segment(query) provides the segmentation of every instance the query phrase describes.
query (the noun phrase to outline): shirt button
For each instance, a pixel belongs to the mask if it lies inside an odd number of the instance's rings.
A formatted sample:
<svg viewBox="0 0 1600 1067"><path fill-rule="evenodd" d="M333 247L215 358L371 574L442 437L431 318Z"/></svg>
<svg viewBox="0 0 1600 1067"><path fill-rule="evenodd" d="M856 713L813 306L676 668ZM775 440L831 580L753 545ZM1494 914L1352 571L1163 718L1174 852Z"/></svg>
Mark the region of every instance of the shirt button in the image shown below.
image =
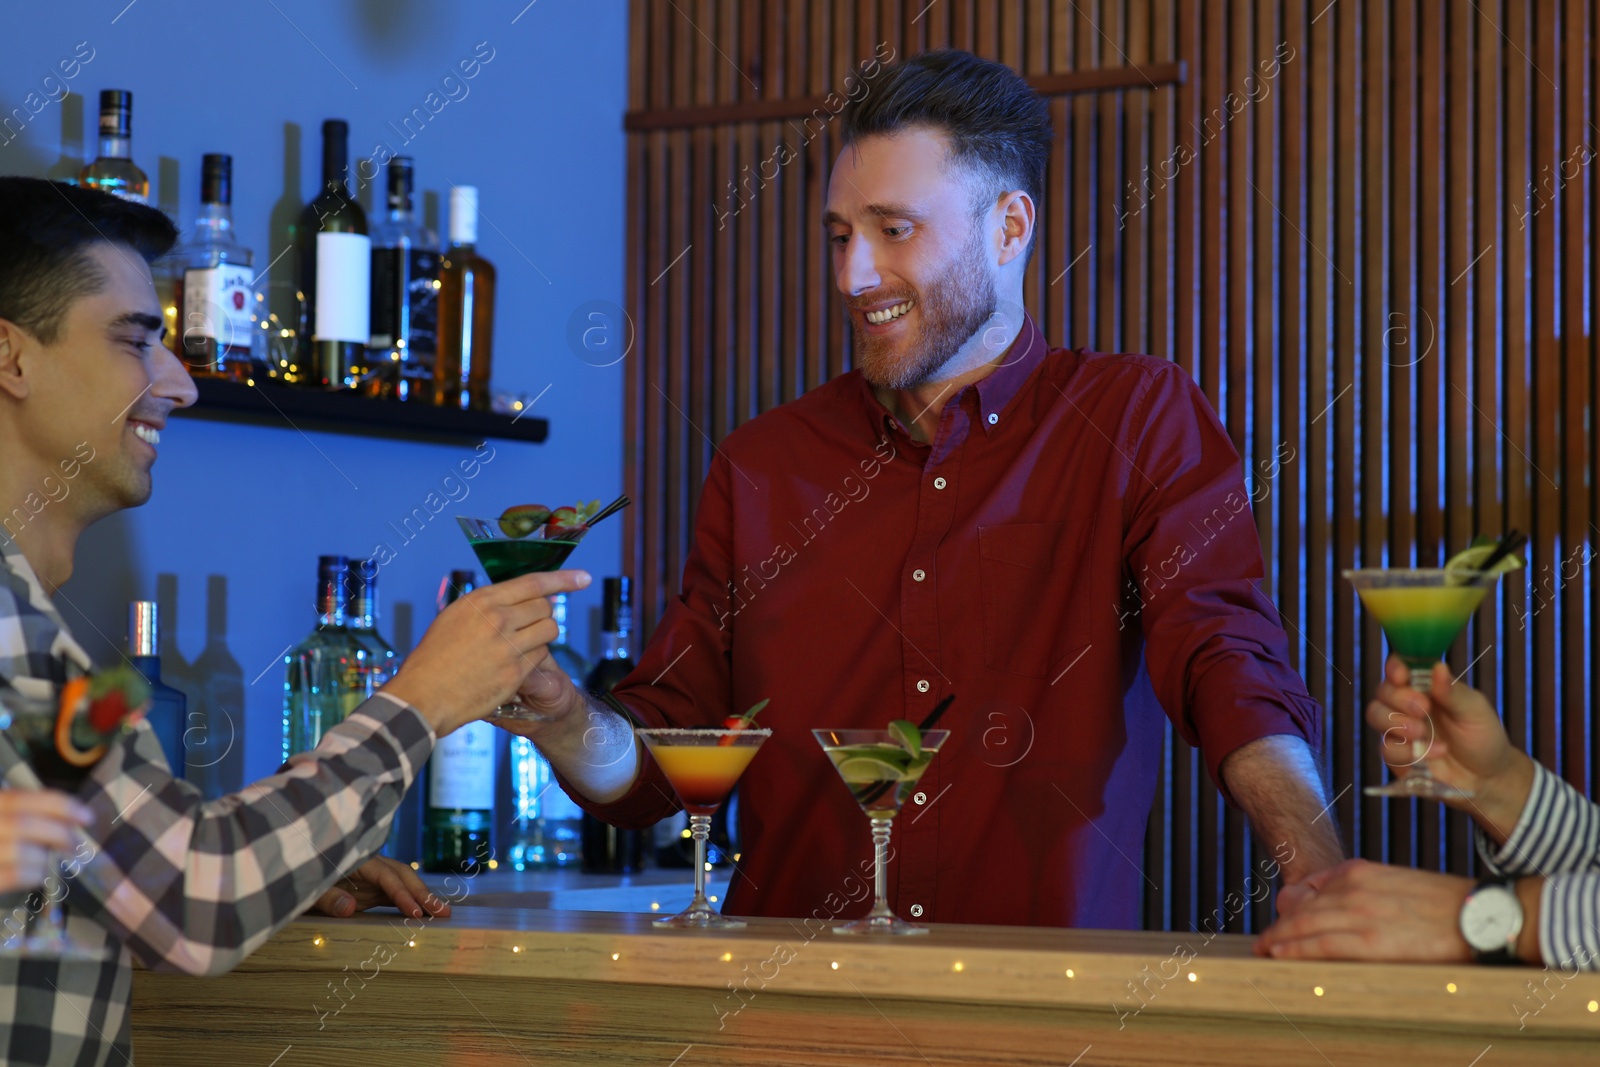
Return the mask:
<svg viewBox="0 0 1600 1067"><path fill-rule="evenodd" d="M987 416L987 420L990 425L994 425L998 423L999 417L997 413L992 413Z"/></svg>
<svg viewBox="0 0 1600 1067"><path fill-rule="evenodd" d="M922 791L917 791L912 798L917 805L921 805L925 803L927 798L926 793Z"/></svg>
<svg viewBox="0 0 1600 1067"><path fill-rule="evenodd" d="M921 569L917 569L913 571L913 579L918 582L922 582L926 576L925 571Z"/></svg>
<svg viewBox="0 0 1600 1067"><path fill-rule="evenodd" d="M933 484L936 489L941 490L945 488L947 484L945 477L935 477Z"/></svg>
<svg viewBox="0 0 1600 1067"><path fill-rule="evenodd" d="M927 693L930 688L929 682L925 679L917 681L916 686L920 693Z"/></svg>
<svg viewBox="0 0 1600 1067"><path fill-rule="evenodd" d="M921 904L912 904L909 909L909 913L914 917L918 917L922 916L924 910Z"/></svg>

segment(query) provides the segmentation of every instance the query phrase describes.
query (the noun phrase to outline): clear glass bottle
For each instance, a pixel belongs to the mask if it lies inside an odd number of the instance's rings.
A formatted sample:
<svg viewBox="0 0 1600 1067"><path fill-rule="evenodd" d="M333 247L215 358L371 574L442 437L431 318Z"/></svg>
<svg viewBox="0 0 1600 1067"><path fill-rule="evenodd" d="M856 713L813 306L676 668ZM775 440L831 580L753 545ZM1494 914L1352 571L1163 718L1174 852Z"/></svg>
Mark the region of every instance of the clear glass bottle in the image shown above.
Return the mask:
<svg viewBox="0 0 1600 1067"><path fill-rule="evenodd" d="M635 665L630 655L631 615L631 581L625 577L608 577L603 580L602 623L602 656L586 678L586 689L594 693L609 692L631 672ZM644 831L618 828L586 812L583 817L582 870L594 873L626 873L640 870L643 862Z"/></svg>
<svg viewBox="0 0 1600 1067"><path fill-rule="evenodd" d="M365 373L367 345L371 337L370 320L371 243L365 213L348 189L348 123L332 118L323 123L323 179L319 193L303 210L297 229L299 263L297 296L301 311L296 383L313 388L336 390L356 388Z"/></svg>
<svg viewBox="0 0 1600 1067"><path fill-rule="evenodd" d="M512 736L509 746L514 806L507 860L516 869L571 866L580 863L584 811L561 789L547 760L526 737ZM557 639L547 648L552 658L581 691L589 666L568 641L567 595L560 593L550 596L552 616L558 627Z"/></svg>
<svg viewBox="0 0 1600 1067"><path fill-rule="evenodd" d="M437 234L423 226L413 211L414 165L410 157L397 157L387 164L387 214L372 225L372 256L371 337L368 356L369 372L363 387L367 394L404 401L431 401L437 344L437 311L440 282L440 257Z"/></svg>
<svg viewBox="0 0 1600 1067"><path fill-rule="evenodd" d="M440 740L426 764L422 859L423 869L430 872L474 873L493 856L491 839L495 790L495 767L496 727L482 720L464 725ZM476 575L471 571L452 571L442 592L440 610L475 587Z"/></svg>
<svg viewBox="0 0 1600 1067"><path fill-rule="evenodd" d="M174 778L184 778L186 766L184 735L186 727L187 701L185 694L162 681L159 654L158 605L153 601L132 601L129 608L128 649L131 664L149 682L152 692L151 706L145 717L157 735Z"/></svg>
<svg viewBox="0 0 1600 1067"><path fill-rule="evenodd" d="M378 614L378 564L375 559L353 561L349 573L349 597L350 613L348 623L351 635L363 652L363 696L368 698L391 679L399 667L399 660L393 648L375 627Z"/></svg>
<svg viewBox="0 0 1600 1067"><path fill-rule="evenodd" d="M449 231L450 246L441 262L438 313L438 349L435 368L435 405L488 411L496 280L494 265L476 253L478 213L478 189L468 186L453 187L450 198Z"/></svg>
<svg viewBox="0 0 1600 1067"><path fill-rule="evenodd" d="M206 154L202 164L201 210L191 238L177 251L183 276L177 288L178 351L195 377L220 377L249 383L266 376L265 362L256 354L263 340L257 337L253 253L236 241L231 214L231 157L224 154Z"/></svg>
<svg viewBox="0 0 1600 1067"><path fill-rule="evenodd" d="M132 92L124 90L102 90L100 94L99 135L99 158L81 168L78 179L80 185L98 189L140 204L148 204L149 184L147 176L131 159L131 120Z"/></svg>
<svg viewBox="0 0 1600 1067"><path fill-rule="evenodd" d="M344 719L350 709L365 698L360 649L347 627L348 559L342 555L319 556L317 599L318 625L306 639L285 657L286 671L282 758L311 749L319 743L323 734Z"/></svg>

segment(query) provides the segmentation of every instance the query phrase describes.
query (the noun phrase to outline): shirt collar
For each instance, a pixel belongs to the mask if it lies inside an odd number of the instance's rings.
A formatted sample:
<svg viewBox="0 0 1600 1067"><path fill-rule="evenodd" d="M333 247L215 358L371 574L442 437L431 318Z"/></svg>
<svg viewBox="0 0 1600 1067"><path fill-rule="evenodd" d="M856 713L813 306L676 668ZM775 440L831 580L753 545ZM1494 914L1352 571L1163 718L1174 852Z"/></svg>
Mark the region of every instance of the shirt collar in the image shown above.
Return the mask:
<svg viewBox="0 0 1600 1067"><path fill-rule="evenodd" d="M72 635L21 549L7 533L0 531L0 617L16 618L20 615L24 604L51 624L36 637L43 642L43 647L22 649L0 648L0 657L39 652L62 656L75 668L85 673L92 672L92 660ZM17 635L7 632L7 639Z"/></svg>
<svg viewBox="0 0 1600 1067"><path fill-rule="evenodd" d="M1049 350L1049 345L1030 314L1025 313L1022 328L993 371L974 384L979 422L987 435L997 429L1005 408L1026 383ZM886 434L904 433L893 414L879 401L872 386L857 371L861 392L877 426Z"/></svg>

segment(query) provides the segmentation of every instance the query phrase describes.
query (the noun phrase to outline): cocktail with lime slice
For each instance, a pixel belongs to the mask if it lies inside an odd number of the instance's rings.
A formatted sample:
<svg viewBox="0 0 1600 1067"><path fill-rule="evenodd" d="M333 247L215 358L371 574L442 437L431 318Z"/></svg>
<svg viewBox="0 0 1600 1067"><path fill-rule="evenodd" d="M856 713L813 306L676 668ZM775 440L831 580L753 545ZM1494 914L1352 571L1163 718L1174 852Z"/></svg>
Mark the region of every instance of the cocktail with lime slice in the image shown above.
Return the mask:
<svg viewBox="0 0 1600 1067"><path fill-rule="evenodd" d="M1392 650L1410 671L1410 686L1424 693L1431 691L1432 667L1441 660L1501 574L1525 565L1513 552L1486 570L1481 568L1494 551L1493 543L1475 545L1454 557L1442 568L1392 569L1355 569L1342 572L1355 588L1366 610L1381 624ZM1430 742L1421 738L1412 742L1413 763L1405 776L1380 786L1368 786L1364 791L1367 795L1465 799L1473 794L1434 778L1425 759Z"/></svg>
<svg viewBox="0 0 1600 1067"><path fill-rule="evenodd" d="M689 817L690 828L695 845L695 892L689 907L676 915L653 921L657 927L715 929L744 928L745 922L725 917L713 910L706 896L706 847L713 816L771 733L771 729L745 727L728 729L643 728L636 731L673 788Z"/></svg>
<svg viewBox="0 0 1600 1067"><path fill-rule="evenodd" d="M865 917L833 928L836 934L880 933L898 935L927 934L927 927L908 923L894 915L887 902L887 861L892 822L949 735L949 730L920 731L913 723L899 719L886 730L812 730L840 776L870 820L874 848L875 898L873 907Z"/></svg>

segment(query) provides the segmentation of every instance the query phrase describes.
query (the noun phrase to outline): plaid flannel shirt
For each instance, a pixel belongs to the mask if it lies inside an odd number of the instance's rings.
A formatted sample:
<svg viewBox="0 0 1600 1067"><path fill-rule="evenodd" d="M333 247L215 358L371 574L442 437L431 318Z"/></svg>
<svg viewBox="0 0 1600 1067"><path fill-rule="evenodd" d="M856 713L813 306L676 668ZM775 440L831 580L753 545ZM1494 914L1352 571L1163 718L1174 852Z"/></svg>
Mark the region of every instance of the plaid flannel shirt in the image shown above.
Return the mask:
<svg viewBox="0 0 1600 1067"><path fill-rule="evenodd" d="M101 959L85 962L0 956L0 1063L82 1066L131 1063L129 1008L133 957L153 969L215 976L233 967L344 875L382 847L392 815L436 739L420 713L383 695L369 700L327 734L313 752L297 755L279 773L220 800L205 803L196 787L172 776L153 730L143 722L94 767L76 793L97 815L77 854L60 858L69 936L101 952ZM53 707L61 684L92 669L90 660L69 632L16 544L0 532L0 702L13 710L41 700ZM38 788L40 781L9 740L0 736L0 778L7 787ZM0 921L9 921L8 937L40 896L21 892L0 895Z"/></svg>

